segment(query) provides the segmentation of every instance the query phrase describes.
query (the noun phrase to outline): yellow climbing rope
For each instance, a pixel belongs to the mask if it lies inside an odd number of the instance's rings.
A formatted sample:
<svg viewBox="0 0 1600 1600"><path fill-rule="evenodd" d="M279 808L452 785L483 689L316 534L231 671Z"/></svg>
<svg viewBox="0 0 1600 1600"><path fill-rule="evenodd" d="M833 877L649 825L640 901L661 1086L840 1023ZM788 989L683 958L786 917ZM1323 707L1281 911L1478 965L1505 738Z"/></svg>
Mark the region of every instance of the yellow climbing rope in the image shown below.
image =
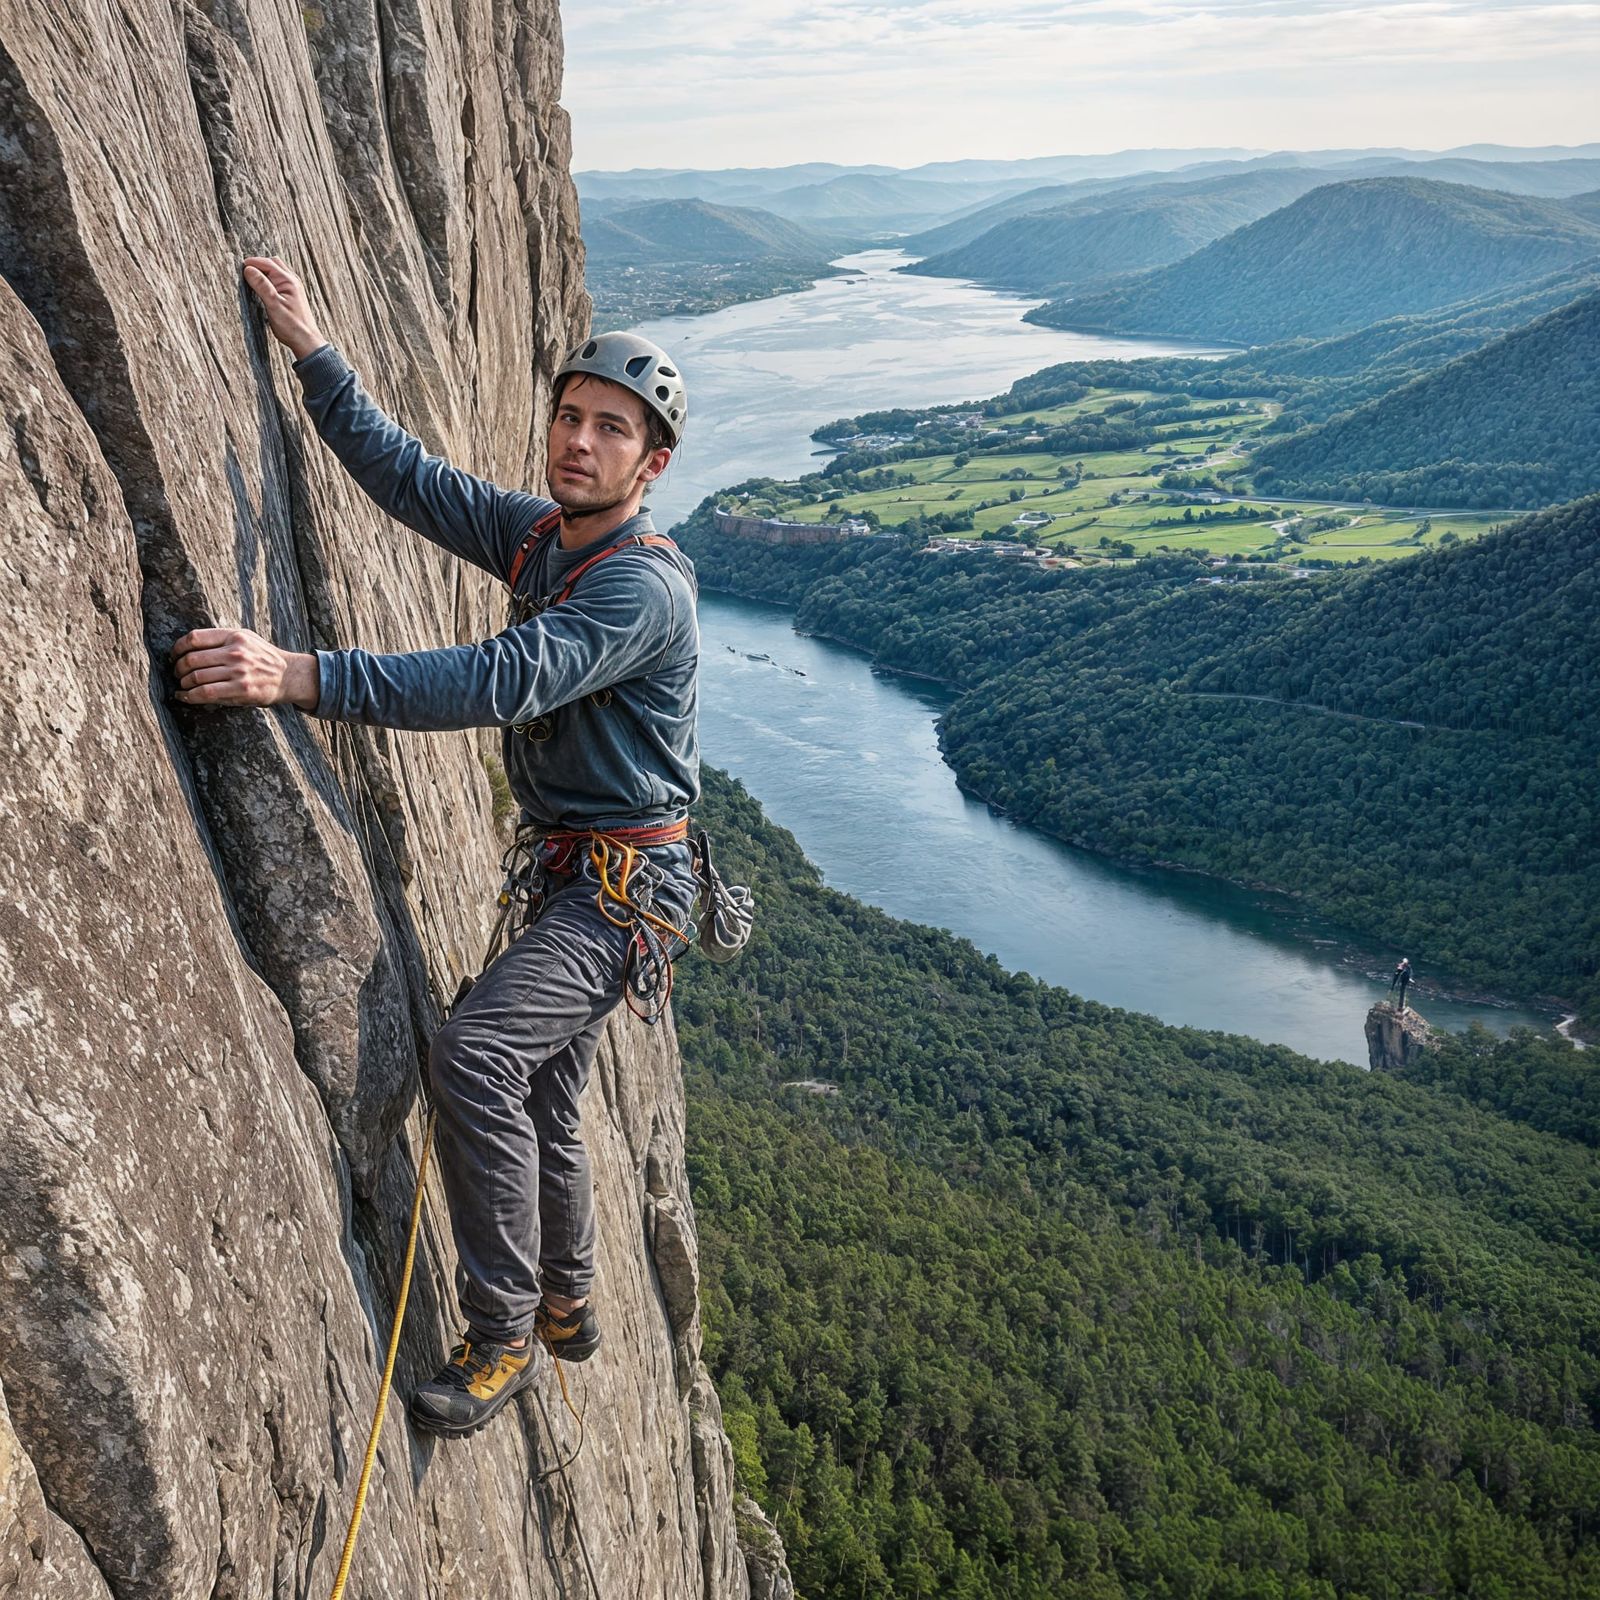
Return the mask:
<svg viewBox="0 0 1600 1600"><path fill-rule="evenodd" d="M437 1110L429 1112L420 1155L401 1278L384 1367L349 1526L330 1600L341 1600L346 1586L362 1519L370 1478L375 1461L387 1402L392 1382L413 1272L426 1177L437 1118Z"/></svg>

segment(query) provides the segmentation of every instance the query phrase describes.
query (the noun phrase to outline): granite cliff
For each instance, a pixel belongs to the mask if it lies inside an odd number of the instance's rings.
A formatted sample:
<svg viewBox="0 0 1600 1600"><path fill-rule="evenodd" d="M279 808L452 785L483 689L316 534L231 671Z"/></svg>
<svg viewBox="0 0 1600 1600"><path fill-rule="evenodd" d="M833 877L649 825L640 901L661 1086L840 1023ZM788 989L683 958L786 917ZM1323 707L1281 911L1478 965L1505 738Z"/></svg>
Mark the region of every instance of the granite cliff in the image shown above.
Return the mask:
<svg viewBox="0 0 1600 1600"><path fill-rule="evenodd" d="M166 651L192 625L249 625L290 648L353 643L401 649L470 639L500 624L492 585L376 514L307 430L285 355L269 342L238 277L243 254L277 253L305 276L322 320L383 403L461 464L508 482L538 482L553 363L587 320L554 0L5 0L0 12L0 489L7 647L0 659L0 989L5 1114L0 1130L0 1596L173 1600L325 1595L338 1557L389 1325L418 1147L417 1064L440 1003L481 956L498 872L486 743L471 735L404 736L314 723L292 712L192 713L170 701ZM569 1470L541 1478L577 1441L552 1376L476 1441L444 1447L411 1432L391 1401L351 1596L738 1596L786 1591L781 1556L763 1536L749 1570L736 1534L730 1452L700 1355L695 1233L682 1156L683 1103L673 1034L614 1018L585 1105L600 1202L608 1350L572 1377L586 1438ZM397 1385L432 1370L454 1324L444 1199L432 1181Z"/></svg>

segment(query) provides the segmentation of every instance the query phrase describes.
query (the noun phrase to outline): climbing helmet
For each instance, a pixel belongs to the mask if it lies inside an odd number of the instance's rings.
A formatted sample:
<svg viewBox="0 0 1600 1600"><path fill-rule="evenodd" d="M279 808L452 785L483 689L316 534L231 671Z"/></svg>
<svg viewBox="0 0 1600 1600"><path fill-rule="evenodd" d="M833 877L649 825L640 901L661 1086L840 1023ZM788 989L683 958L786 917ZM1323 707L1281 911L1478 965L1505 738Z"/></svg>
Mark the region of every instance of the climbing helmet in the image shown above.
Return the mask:
<svg viewBox="0 0 1600 1600"><path fill-rule="evenodd" d="M675 448L681 439L687 412L685 384L675 364L659 346L637 334L619 331L596 335L580 343L570 352L554 377L557 385L569 374L586 374L606 379L634 391L664 421Z"/></svg>

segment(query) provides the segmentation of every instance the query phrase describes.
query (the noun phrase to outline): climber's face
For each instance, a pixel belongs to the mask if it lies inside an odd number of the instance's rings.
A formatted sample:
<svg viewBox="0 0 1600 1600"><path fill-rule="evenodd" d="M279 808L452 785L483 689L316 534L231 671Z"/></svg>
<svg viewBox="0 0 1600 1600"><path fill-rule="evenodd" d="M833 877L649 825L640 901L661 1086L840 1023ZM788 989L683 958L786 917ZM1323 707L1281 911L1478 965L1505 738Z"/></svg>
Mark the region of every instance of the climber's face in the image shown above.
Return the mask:
<svg viewBox="0 0 1600 1600"><path fill-rule="evenodd" d="M601 511L641 497L646 486L664 471L671 450L656 446L645 401L628 389L602 378L580 373L566 379L552 420L548 441L548 479L552 497L570 514Z"/></svg>

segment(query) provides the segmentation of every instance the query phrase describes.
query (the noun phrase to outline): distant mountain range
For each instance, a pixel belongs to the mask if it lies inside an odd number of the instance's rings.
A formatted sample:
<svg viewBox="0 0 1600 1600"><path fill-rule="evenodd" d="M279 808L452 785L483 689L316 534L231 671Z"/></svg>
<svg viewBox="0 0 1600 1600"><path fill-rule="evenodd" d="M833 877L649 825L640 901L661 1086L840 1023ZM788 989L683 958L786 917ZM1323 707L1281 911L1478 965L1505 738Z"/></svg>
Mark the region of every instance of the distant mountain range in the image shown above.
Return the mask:
<svg viewBox="0 0 1600 1600"><path fill-rule="evenodd" d="M1352 411L1260 448L1252 459L1251 478L1260 493L1401 504L1529 507L1572 499L1600 488L1600 297L1598 290Z"/></svg>
<svg viewBox="0 0 1600 1600"><path fill-rule="evenodd" d="M1600 222L1600 188L1595 191L1571 197L1566 201L1567 207L1581 216L1593 221Z"/></svg>
<svg viewBox="0 0 1600 1600"><path fill-rule="evenodd" d="M1348 177L1404 163L1435 166L1448 161L1454 169L1433 176L1553 195L1600 187L1600 143L1578 147L1527 149L1499 146L1472 146L1438 153L1394 148L1264 152L1225 148L1127 150L1110 154L935 162L902 170L879 164L802 163L774 168L683 169L667 168L579 172L574 176L587 214L596 217L613 206L672 198L697 198L720 204L758 207L795 220L845 226L869 234L917 232L1029 192L1095 184L1104 189L1161 181L1180 173L1192 180L1262 168L1313 168ZM1542 188L1541 183L1567 181L1530 172L1519 184L1467 170L1470 163L1565 166L1578 158L1595 162L1594 173L1566 188ZM930 254L967 241L953 238L934 241L916 239L914 253ZM1023 209L1039 209L1075 198L1071 193L1045 193ZM883 179L879 185L857 184L856 179Z"/></svg>
<svg viewBox="0 0 1600 1600"><path fill-rule="evenodd" d="M1051 303L1029 314L1031 319L1053 326L1253 343L1341 333L1396 315L1418 312L1526 282L1600 255L1600 226L1559 202L1407 177L1386 177L1323 185L1291 204L1204 247L1193 255L1098 294Z"/></svg>
<svg viewBox="0 0 1600 1600"><path fill-rule="evenodd" d="M722 205L689 197L630 204L599 201L597 217L585 203L582 231L586 247L586 285L593 299L596 325L630 325L664 315L701 314L727 305L802 290L835 271L830 260L854 247L854 241L800 224L757 208Z"/></svg>
<svg viewBox="0 0 1600 1600"><path fill-rule="evenodd" d="M1485 160L1453 155L1426 160L1367 155L1355 160L1335 159L1349 153L1329 153L1319 156L1282 152L1267 157L1203 163L1174 172L1150 171L1123 178L1088 179L1025 189L899 241L901 249L928 260L910 270L938 275L974 276L978 274L935 272L932 264L1013 217L1060 211L1100 196L1131 197L1134 190L1187 185L1270 172L1315 174L1321 183L1377 176L1415 176L1508 192L1557 197L1574 196L1600 183L1600 156L1577 155L1555 160Z"/></svg>

